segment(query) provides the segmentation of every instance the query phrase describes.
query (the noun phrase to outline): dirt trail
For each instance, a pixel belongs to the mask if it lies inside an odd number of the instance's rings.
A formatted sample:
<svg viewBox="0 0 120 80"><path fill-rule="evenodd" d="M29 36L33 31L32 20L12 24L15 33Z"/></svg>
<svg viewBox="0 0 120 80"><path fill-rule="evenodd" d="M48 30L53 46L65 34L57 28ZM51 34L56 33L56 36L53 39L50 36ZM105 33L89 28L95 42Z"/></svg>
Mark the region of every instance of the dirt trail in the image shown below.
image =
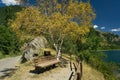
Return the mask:
<svg viewBox="0 0 120 80"><path fill-rule="evenodd" d="M21 56L17 56L17 57L8 58L2 59L0 61L0 80L1 80L5 77L8 76L11 71L15 70L15 66L16 64L19 60Z"/></svg>

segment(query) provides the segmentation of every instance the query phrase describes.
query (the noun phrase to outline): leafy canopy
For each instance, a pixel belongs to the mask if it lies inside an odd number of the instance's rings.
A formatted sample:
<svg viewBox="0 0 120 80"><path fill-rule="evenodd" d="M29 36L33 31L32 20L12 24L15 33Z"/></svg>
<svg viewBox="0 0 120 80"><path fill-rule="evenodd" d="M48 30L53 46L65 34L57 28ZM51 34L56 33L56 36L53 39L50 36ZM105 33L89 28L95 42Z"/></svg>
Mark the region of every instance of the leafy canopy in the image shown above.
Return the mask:
<svg viewBox="0 0 120 80"><path fill-rule="evenodd" d="M27 38L28 39L35 36L36 34L37 36L40 32L39 31L41 25L42 27L44 20L45 16L42 16L42 15L38 9L33 7L31 7L23 9L21 12L18 12L16 13L17 17L15 20L10 20L9 25L10 23L11 27L13 30L21 40L23 40Z"/></svg>
<svg viewBox="0 0 120 80"><path fill-rule="evenodd" d="M57 41L62 40L66 37L64 36L69 36L73 38L70 38L76 40L79 36L84 35L85 35L85 33L89 32L89 28L91 25L92 20L94 19L95 15L89 2L82 2L76 1L74 2L70 0L66 5L64 1L63 1L60 3L55 0L51 1L55 4L53 5L48 1L47 0L43 2L45 3L40 3L40 1L37 2L39 2L38 7L39 5L39 8L33 7L29 7L24 9L20 12L16 13L17 17L15 20L11 20L10 22L11 28L12 26L13 31L15 31L18 36L19 37L24 40L25 39L27 38L28 39L35 36L42 34L49 34L51 37L53 41L54 38L54 41L59 42ZM49 5L51 6L48 6Z"/></svg>
<svg viewBox="0 0 120 80"><path fill-rule="evenodd" d="M94 19L95 15L89 2L84 2L74 1L74 2L70 0L67 4L64 0L63 0L59 3L57 0L53 0L51 3L49 0L46 0L42 2L37 0L38 3L37 7L27 7L20 12L16 13L17 17L15 20L10 20L10 23L11 27L13 30L22 41L28 40L35 37L40 35L44 35L48 37L50 40L50 41L56 50L57 54L57 59L59 59L61 55L61 49L65 39L67 38L68 39L74 41L72 42L79 41L85 42L84 38L83 40L85 34L89 32L89 28L91 27L92 21Z"/></svg>

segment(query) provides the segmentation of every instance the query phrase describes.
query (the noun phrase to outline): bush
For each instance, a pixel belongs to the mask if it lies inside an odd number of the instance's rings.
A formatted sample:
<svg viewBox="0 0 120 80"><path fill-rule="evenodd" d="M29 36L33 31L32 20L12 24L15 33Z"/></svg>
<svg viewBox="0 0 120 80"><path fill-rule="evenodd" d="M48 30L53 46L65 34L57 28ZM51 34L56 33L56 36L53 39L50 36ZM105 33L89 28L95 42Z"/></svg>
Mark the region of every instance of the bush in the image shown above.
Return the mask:
<svg viewBox="0 0 120 80"><path fill-rule="evenodd" d="M15 35L10 29L10 28L4 26L0 26L0 51L5 55L6 54L10 54L15 53L19 51L20 44Z"/></svg>
<svg viewBox="0 0 120 80"><path fill-rule="evenodd" d="M104 76L106 80L116 80L116 79L113 73L113 69L111 68L115 67L115 64L108 63L104 61L104 58L107 56L103 53L102 53L99 51L95 52L97 51L91 51L87 50L85 51L81 51L83 52L79 53L80 58L82 58L85 62L89 64L94 68L102 73L103 73ZM115 71L115 68L114 69Z"/></svg>

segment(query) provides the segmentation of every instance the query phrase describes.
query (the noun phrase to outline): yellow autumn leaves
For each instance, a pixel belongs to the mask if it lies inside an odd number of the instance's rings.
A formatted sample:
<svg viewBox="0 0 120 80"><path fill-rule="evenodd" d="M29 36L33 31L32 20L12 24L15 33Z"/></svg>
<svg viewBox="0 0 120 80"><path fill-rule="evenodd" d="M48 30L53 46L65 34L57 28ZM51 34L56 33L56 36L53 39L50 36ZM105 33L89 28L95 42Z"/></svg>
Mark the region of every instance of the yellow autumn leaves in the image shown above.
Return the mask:
<svg viewBox="0 0 120 80"><path fill-rule="evenodd" d="M22 40L24 40L26 37L29 38L40 35L44 34L48 34L53 37L59 39L59 38L64 40L65 36L69 36L73 38L74 39L78 39L76 38L87 33L88 31L89 33L89 27L90 27L92 23L91 23L95 16L95 14L92 9L91 5L88 3L82 2L78 4L77 2L70 2L69 6L66 9L66 13L62 14L62 13L58 11L54 12L50 15L48 16L42 13L41 13L40 9L39 9L35 7L31 7L25 8L20 12L16 13L16 17L17 16L15 20L10 20L10 22L9 23L14 32L16 32L17 36ZM54 8L57 8L61 9L62 5L56 2L57 4L58 5ZM73 20L76 16L79 20L79 25L77 22Z"/></svg>
<svg viewBox="0 0 120 80"><path fill-rule="evenodd" d="M18 37L24 39L22 38L28 37L32 35L36 35L37 32L39 32L39 26L42 26L44 21L44 18L46 17L42 16L42 15L38 9L33 7L31 7L23 9L21 12L16 13L17 18L14 20L10 20L9 23L10 24L12 29L13 29L14 33L15 31Z"/></svg>

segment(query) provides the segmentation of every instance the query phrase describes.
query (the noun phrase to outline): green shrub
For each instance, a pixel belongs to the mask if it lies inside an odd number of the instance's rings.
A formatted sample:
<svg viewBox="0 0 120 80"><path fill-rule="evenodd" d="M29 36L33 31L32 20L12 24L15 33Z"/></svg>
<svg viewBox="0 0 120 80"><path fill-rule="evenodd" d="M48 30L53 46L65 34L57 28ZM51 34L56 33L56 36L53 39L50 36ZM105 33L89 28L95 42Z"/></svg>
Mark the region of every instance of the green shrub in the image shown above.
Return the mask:
<svg viewBox="0 0 120 80"><path fill-rule="evenodd" d="M106 80L116 80L115 76L114 75L113 70L117 70L116 69L115 66L117 65L109 63L108 63L104 61L104 58L107 56L105 54L98 51L97 52L95 51L91 51L87 50L85 51L81 51L83 52L79 53L79 57L83 59L83 60L89 64L94 68L102 73L103 73L104 76ZM114 69L113 68L114 66Z"/></svg>
<svg viewBox="0 0 120 80"><path fill-rule="evenodd" d="M8 54L6 55L11 54L13 54L18 52L19 50L20 44L15 35L10 29L10 28L4 26L0 26L0 50L3 54L4 55Z"/></svg>

